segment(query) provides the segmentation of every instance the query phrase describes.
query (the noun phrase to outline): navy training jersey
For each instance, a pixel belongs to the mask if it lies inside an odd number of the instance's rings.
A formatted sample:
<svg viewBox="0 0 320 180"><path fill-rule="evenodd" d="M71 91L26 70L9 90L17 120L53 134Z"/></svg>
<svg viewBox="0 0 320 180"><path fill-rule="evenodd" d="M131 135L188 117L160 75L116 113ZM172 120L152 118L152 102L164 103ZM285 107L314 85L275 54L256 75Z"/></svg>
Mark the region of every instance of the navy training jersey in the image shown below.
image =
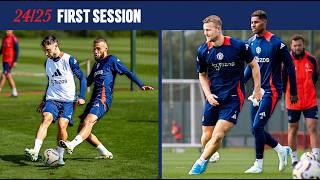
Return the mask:
<svg viewBox="0 0 320 180"><path fill-rule="evenodd" d="M107 57L103 59L96 62L93 67L91 72L88 77L87 81L87 85L90 86L93 82L94 86L90 102L101 101L101 103L109 108L110 108L112 101L113 88L114 86L116 75L119 74L121 75L124 74L130 79L134 81L140 88L144 86L142 82L130 71L128 69L117 57L112 55L108 55Z"/></svg>
<svg viewBox="0 0 320 180"><path fill-rule="evenodd" d="M223 45L216 47L212 45L212 42L208 42L203 44L198 48L197 57L197 73L207 73L210 83L210 87L211 93L218 96L218 102L222 102L232 95L238 95L240 99L244 99L244 90L243 75L245 64L245 62L250 63L253 59L251 52L248 45L241 41L227 36L225 36Z"/></svg>
<svg viewBox="0 0 320 180"><path fill-rule="evenodd" d="M266 92L276 96L281 97L282 93L282 80L281 76L282 62L286 68L287 68L290 80L291 90L291 95L297 95L296 82L295 72L295 68L289 52L286 45L282 42L280 38L267 31L263 36L259 37L255 35L249 39L247 43L250 45L250 49L258 63L260 68L261 80L261 86ZM245 82L252 76L251 68L247 65L245 72L244 78Z"/></svg>

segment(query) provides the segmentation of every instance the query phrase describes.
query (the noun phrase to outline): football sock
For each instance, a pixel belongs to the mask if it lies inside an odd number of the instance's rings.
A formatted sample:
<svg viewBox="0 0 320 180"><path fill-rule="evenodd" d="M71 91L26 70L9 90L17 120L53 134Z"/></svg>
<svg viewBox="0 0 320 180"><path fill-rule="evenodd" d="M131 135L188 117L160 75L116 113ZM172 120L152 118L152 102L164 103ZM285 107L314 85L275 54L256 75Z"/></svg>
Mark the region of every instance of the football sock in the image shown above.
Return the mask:
<svg viewBox="0 0 320 180"><path fill-rule="evenodd" d="M34 149L38 154L40 150L41 149L42 143L43 141L39 139L36 139L34 145Z"/></svg>
<svg viewBox="0 0 320 180"><path fill-rule="evenodd" d="M63 158L64 152L64 148L59 146L57 146L57 152L59 153L59 157L62 158Z"/></svg>
<svg viewBox="0 0 320 180"><path fill-rule="evenodd" d="M315 156L316 155L317 158L320 159L320 148L312 148L312 152Z"/></svg>
<svg viewBox="0 0 320 180"><path fill-rule="evenodd" d="M197 160L197 163L201 166L203 166L206 162L207 161L209 160L205 160L202 156Z"/></svg>
<svg viewBox="0 0 320 180"><path fill-rule="evenodd" d="M276 147L272 148L278 153L282 152L283 146L282 145L278 143Z"/></svg>
<svg viewBox="0 0 320 180"><path fill-rule="evenodd" d="M75 139L70 142L70 143L73 148L80 144L82 141L83 143L83 140L81 136L79 135L78 135L74 138Z"/></svg>
<svg viewBox="0 0 320 180"><path fill-rule="evenodd" d="M258 167L262 169L263 165L263 159L256 159L256 160Z"/></svg>
<svg viewBox="0 0 320 180"><path fill-rule="evenodd" d="M18 92L17 94L17 90L18 89L14 88L12 90L12 95L17 96Z"/></svg>
<svg viewBox="0 0 320 180"><path fill-rule="evenodd" d="M299 161L298 158L297 151L293 151L291 155L292 163L294 162L298 162Z"/></svg>
<svg viewBox="0 0 320 180"><path fill-rule="evenodd" d="M108 150L104 147L102 143L100 144L95 148L101 153L99 154L106 155L108 152Z"/></svg>

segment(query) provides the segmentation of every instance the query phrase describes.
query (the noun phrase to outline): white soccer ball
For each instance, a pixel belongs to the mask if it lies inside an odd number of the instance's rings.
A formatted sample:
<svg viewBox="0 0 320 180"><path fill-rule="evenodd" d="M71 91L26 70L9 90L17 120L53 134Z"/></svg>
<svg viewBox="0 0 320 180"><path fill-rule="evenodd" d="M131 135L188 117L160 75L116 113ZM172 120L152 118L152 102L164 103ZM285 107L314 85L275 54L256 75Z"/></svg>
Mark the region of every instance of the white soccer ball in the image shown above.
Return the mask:
<svg viewBox="0 0 320 180"><path fill-rule="evenodd" d="M59 154L55 149L49 148L51 149L46 149L44 152L43 157L43 161L46 166L54 166L58 165L59 158Z"/></svg>
<svg viewBox="0 0 320 180"><path fill-rule="evenodd" d="M300 158L300 161L307 160L313 160L318 161L317 157L311 152L306 152L302 154Z"/></svg>
<svg viewBox="0 0 320 180"><path fill-rule="evenodd" d="M312 160L302 160L304 161L299 161L295 167L293 169L292 176L293 174L293 179L320 179L320 163L316 161Z"/></svg>

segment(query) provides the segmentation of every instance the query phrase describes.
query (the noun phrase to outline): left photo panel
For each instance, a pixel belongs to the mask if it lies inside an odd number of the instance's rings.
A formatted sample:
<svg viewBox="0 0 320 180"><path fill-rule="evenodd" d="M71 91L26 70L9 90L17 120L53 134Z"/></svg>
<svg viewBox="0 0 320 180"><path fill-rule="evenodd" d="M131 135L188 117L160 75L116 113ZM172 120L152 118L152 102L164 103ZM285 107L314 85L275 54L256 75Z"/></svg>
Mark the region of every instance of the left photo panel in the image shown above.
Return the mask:
<svg viewBox="0 0 320 180"><path fill-rule="evenodd" d="M158 118L159 90L159 46L159 31L146 30L19 30L1 30L0 35L2 40L0 52L0 57L2 61L0 87L0 139L1 143L0 152L0 178L73 178L77 179L96 178L159 178L159 171L159 122Z"/></svg>

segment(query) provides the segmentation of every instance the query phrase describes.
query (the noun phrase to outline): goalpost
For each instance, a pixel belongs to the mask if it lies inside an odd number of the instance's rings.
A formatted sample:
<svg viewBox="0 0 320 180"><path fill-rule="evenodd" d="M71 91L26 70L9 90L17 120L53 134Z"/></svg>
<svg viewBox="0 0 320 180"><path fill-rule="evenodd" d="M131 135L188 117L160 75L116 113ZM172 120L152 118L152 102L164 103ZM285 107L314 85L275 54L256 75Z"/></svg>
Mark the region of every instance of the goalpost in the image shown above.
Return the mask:
<svg viewBox="0 0 320 180"><path fill-rule="evenodd" d="M163 108L162 116L163 118L162 125L162 147L166 148L185 147L201 147L200 138L201 134L199 130L201 130L201 125L200 121L202 117L203 105L205 100L204 95L201 88L199 80L195 79L163 79L162 82L163 93L162 104L162 110ZM171 133L172 121L175 121L179 124L181 132L183 136L182 140L178 142L174 140L174 137Z"/></svg>

